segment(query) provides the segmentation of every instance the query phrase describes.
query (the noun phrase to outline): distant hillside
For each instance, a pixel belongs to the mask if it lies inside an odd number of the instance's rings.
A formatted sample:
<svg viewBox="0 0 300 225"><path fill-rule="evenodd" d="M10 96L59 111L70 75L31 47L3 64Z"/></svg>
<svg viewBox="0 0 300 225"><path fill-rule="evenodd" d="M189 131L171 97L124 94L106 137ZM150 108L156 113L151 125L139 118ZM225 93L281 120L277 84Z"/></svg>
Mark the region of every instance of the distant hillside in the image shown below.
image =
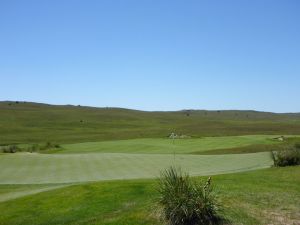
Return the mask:
<svg viewBox="0 0 300 225"><path fill-rule="evenodd" d="M60 143L73 143L77 142L106 140L123 139L146 137L167 137L171 132L187 135L194 137L209 136L239 135L254 134L300 134L300 113L288 113L282 114L252 111L239 111L235 110L221 111L190 110L186 110L171 112L150 112L116 108L99 108L67 105L61 106L36 103L22 102L7 102L0 102L0 144L17 143L32 143L50 141L54 141Z"/></svg>

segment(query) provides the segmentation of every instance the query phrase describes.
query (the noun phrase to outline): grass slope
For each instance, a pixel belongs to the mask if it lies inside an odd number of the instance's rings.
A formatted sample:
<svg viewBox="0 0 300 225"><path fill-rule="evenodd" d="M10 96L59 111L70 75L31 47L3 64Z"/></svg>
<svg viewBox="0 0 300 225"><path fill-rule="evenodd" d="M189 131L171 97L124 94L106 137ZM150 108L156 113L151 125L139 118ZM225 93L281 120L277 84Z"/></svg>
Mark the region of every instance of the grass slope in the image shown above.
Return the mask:
<svg viewBox="0 0 300 225"><path fill-rule="evenodd" d="M0 157L0 184L20 184L65 183L80 182L102 180L127 179L146 178L157 177L161 170L171 165L181 166L185 170L194 175L205 175L244 171L268 167L272 165L272 161L269 153L263 153L223 155L193 155L145 154L104 153L76 154L47 154L25 153L6 154Z"/></svg>
<svg viewBox="0 0 300 225"><path fill-rule="evenodd" d="M77 185L49 191L12 200L0 203L0 210L1 214L0 221L0 225L60 225L65 224L76 225L150 225L165 224L158 217L158 211L154 202L157 197L156 186L156 182L152 180L136 180L134 181L124 181L102 182ZM273 168L242 173L221 175L213 176L213 183L216 185L219 199L224 206L223 215L232 224L256 225L265 224L299 224L300 220L299 208L300 206L300 167ZM194 179L201 180L206 178L196 178Z"/></svg>
<svg viewBox="0 0 300 225"><path fill-rule="evenodd" d="M188 135L196 137L209 136L243 135L254 134L300 134L300 114L280 114L249 111L212 111L196 110L172 112L150 112L113 108L101 108L70 106L60 106L23 102L0 102L0 144L23 143L33 143L49 141L57 142L61 144L66 143L72 143L107 140L115 140L137 138L148 138L165 137L172 132Z"/></svg>
<svg viewBox="0 0 300 225"><path fill-rule="evenodd" d="M87 153L94 152L127 153L144 153L167 154L174 154L172 153L180 154L191 153L221 149L243 147L256 144L265 145L278 144L281 142L271 139L276 136L266 135L249 135L247 136L238 136L216 137L210 137L187 139L178 139L172 140L167 138L143 139L137 139L123 140L111 141L93 142L70 144L62 145L63 149L56 153Z"/></svg>

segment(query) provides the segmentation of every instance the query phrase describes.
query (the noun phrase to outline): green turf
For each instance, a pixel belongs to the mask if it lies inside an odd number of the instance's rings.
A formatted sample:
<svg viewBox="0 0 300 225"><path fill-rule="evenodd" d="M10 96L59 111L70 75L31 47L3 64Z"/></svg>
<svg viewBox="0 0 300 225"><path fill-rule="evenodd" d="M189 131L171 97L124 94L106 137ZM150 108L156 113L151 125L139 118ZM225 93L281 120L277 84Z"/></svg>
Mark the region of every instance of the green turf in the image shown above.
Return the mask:
<svg viewBox="0 0 300 225"><path fill-rule="evenodd" d="M115 108L99 108L72 106L57 106L42 104L18 102L18 104L11 102L0 102L0 144L23 143L44 143L48 141L56 142L61 144L68 143L75 143L92 141L113 140L140 138L163 138L168 136L172 132L188 135L195 137L260 134L300 134L300 114L280 114L250 111L212 111L198 110L171 112L148 112Z"/></svg>
<svg viewBox="0 0 300 225"><path fill-rule="evenodd" d="M181 166L185 170L189 172L193 175L203 175L236 172L261 168L269 167L272 163L269 153L237 154L229 155L215 155L211 156L193 155L143 154L107 153L73 154L48 154L26 153L17 153L13 154L8 154L0 156L0 184L21 184L44 183L61 183L80 182L100 180L127 179L146 178L159 176L159 171L168 166L173 165Z"/></svg>
<svg viewBox="0 0 300 225"><path fill-rule="evenodd" d="M1 214L0 221L0 225L60 225L64 224L77 225L154 225L160 224L165 225L159 218L159 209L154 202L158 196L156 190L157 185L156 181L150 180L136 180L134 181L124 181L102 182L77 185L49 191L4 202L0 202L0 210ZM299 224L300 218L299 207L300 209L300 167L274 168L249 172L213 176L212 181L218 194L219 202L224 206L222 214L227 220L229 224L237 225L294 224ZM207 178L194 178L198 180L202 180Z"/></svg>
<svg viewBox="0 0 300 225"><path fill-rule="evenodd" d="M252 153L261 152L280 151L286 149L287 146L292 146L299 145L300 143L300 138L299 136L295 137L289 137L284 140L285 141L280 141L274 142L270 144L263 144L258 142L250 145L242 146L238 146L231 148L226 148L214 149L196 152L193 152L193 154L211 155L222 154L237 154Z"/></svg>
<svg viewBox="0 0 300 225"><path fill-rule="evenodd" d="M114 141L92 142L72 144L62 145L63 149L57 153L88 153L92 152L129 153L138 153L169 154L173 154L192 153L218 149L234 148L247 146L257 144L267 145L268 144L277 144L281 142L271 139L276 136L266 135L249 135L247 136L239 136L217 137L208 137L191 139L178 139L172 140L168 138L160 139L159 138L153 139L138 139L124 140Z"/></svg>
<svg viewBox="0 0 300 225"><path fill-rule="evenodd" d="M157 177L162 169L174 164L180 166L194 176L231 173L270 167L272 163L269 153L264 152L251 154L233 154L221 155L224 153L239 153L263 151L271 146L279 146L278 141L271 140L269 135L300 135L300 114L279 114L249 111L208 111L198 110L171 112L147 112L115 108L99 108L72 106L59 106L31 103L0 102L0 145L13 144L29 145L49 141L61 144L64 149L53 151L48 149L47 154L30 153L0 154L0 225L55 224L162 224L157 218L153 200L156 196L154 181L127 181L131 179L150 178ZM236 224L266 224L281 221L281 224L289 224L294 218L299 218L299 167L292 168L261 170L253 172L218 176L214 178L220 189L221 199L226 207L225 216ZM166 137L172 132L187 135L191 139L177 139L173 141ZM105 180L120 180L116 181L84 184L80 182L101 181ZM194 155L207 153L220 155ZM63 186L74 185L70 187Z"/></svg>

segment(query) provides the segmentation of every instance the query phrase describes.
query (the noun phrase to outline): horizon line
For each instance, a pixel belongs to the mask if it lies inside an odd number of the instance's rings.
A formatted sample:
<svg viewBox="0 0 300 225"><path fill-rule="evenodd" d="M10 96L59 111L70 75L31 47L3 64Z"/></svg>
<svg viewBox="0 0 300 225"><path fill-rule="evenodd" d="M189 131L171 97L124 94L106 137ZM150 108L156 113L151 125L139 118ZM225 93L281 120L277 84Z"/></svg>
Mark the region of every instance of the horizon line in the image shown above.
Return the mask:
<svg viewBox="0 0 300 225"><path fill-rule="evenodd" d="M276 112L259 110L251 109L204 109L188 108L184 108L176 110L145 110L134 108L130 108L114 106L98 106L92 105L72 104L68 104L70 103L64 104L47 103L43 102L25 101L23 100L0 100L0 103L5 103L5 102L9 103L13 103L17 104L22 103L29 103L45 105L54 106L66 106L81 107L85 107L103 109L107 108L114 109L123 109L135 111L150 112L172 112L191 111L211 111L215 112L228 111L241 111L246 112L246 111L263 113L282 114L300 114L300 112Z"/></svg>

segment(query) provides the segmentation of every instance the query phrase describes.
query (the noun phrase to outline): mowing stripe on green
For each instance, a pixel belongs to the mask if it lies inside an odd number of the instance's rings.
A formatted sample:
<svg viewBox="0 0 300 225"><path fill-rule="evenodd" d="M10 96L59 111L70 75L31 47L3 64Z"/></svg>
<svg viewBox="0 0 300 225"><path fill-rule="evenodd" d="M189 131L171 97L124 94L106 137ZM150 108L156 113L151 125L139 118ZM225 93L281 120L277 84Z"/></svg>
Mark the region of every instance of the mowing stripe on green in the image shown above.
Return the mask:
<svg viewBox="0 0 300 225"><path fill-rule="evenodd" d="M208 175L243 171L269 167L272 163L269 153L262 153L221 155L183 155L161 154L135 154L113 153L68 154L49 154L21 153L2 155L0 157L0 184L32 184L55 183L66 183L81 182L103 180L126 179L147 178L157 177L160 171L172 165L179 166L185 171L189 172L192 175Z"/></svg>
<svg viewBox="0 0 300 225"><path fill-rule="evenodd" d="M72 184L38 184L14 185L16 184L10 185L5 185L1 184L0 187L0 202L2 202L18 198L25 196L34 194L47 191L56 189L68 186Z"/></svg>
<svg viewBox="0 0 300 225"><path fill-rule="evenodd" d="M92 152L119 153L125 153L170 154L176 153L177 154L184 154L211 150L231 148L239 147L243 147L255 144L275 144L280 142L272 139L279 136L271 135L246 135L244 136L237 136L215 137L192 138L182 139L177 139L173 140L168 138L154 138L138 139L122 140L112 141L90 142L83 143L69 144L63 145L63 150L57 153L88 153Z"/></svg>

